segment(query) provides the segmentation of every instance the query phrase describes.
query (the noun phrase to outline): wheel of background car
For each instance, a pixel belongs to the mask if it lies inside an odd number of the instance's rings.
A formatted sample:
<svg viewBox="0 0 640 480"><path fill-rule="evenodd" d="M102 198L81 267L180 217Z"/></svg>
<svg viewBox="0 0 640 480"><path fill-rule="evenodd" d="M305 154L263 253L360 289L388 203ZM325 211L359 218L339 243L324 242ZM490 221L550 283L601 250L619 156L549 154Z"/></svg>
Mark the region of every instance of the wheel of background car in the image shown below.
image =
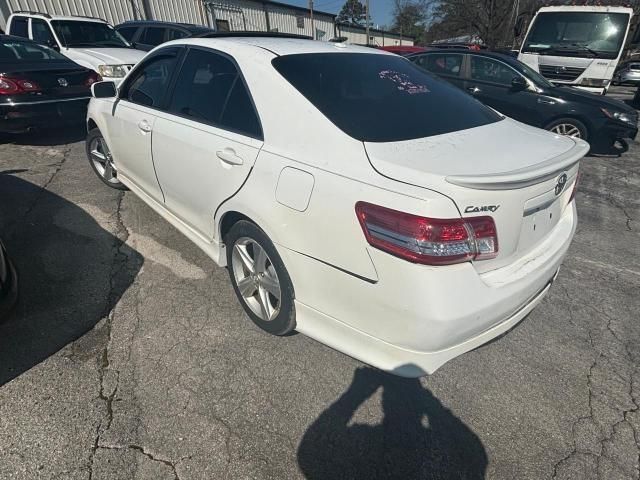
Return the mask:
<svg viewBox="0 0 640 480"><path fill-rule="evenodd" d="M560 118L547 125L545 129L557 134L576 138L580 138L586 141L588 138L588 131L585 125L579 120L572 118Z"/></svg>
<svg viewBox="0 0 640 480"><path fill-rule="evenodd" d="M128 188L117 179L117 172L114 166L109 148L99 129L96 128L89 131L86 140L86 153L90 164L93 170L103 183L115 189L124 190Z"/></svg>
<svg viewBox="0 0 640 480"><path fill-rule="evenodd" d="M244 220L236 223L225 237L228 270L234 290L245 311L256 325L272 335L285 335L296 329L293 285L287 271L273 244L265 233L253 223Z"/></svg>

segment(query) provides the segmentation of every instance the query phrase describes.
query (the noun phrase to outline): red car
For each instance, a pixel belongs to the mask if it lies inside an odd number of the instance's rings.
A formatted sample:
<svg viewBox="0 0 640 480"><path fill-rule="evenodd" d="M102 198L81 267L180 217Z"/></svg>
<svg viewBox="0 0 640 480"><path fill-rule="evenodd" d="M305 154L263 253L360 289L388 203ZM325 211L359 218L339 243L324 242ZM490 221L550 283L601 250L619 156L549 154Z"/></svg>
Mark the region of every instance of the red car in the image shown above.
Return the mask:
<svg viewBox="0 0 640 480"><path fill-rule="evenodd" d="M430 50L424 47L404 45L397 45L393 46L389 46L377 47L382 50L404 56L416 53L421 53Z"/></svg>

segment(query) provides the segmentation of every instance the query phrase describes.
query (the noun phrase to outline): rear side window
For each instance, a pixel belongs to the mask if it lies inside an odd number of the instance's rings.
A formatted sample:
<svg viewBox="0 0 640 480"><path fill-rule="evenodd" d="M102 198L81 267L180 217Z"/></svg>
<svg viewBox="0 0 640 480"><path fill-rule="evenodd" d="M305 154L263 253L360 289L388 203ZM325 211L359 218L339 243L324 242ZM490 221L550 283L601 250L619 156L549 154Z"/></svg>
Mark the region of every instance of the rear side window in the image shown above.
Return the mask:
<svg viewBox="0 0 640 480"><path fill-rule="evenodd" d="M124 37L127 41L131 42L136 32L138 27L131 26L129 27L122 27L117 29L117 32Z"/></svg>
<svg viewBox="0 0 640 480"><path fill-rule="evenodd" d="M167 32L167 41L169 41L183 38L187 36L188 34L182 30L170 28Z"/></svg>
<svg viewBox="0 0 640 480"><path fill-rule="evenodd" d="M28 38L28 19L24 17L14 17L11 22L9 34L26 38Z"/></svg>
<svg viewBox="0 0 640 480"><path fill-rule="evenodd" d="M399 56L369 53L318 53L280 56L272 61L275 69L331 121L346 133L356 139L369 142L390 142L421 138L477 127L501 120L501 116L447 82L436 78Z"/></svg>
<svg viewBox="0 0 640 480"><path fill-rule="evenodd" d="M139 43L152 46L156 46L164 42L164 35L165 29L157 27L150 27L145 29Z"/></svg>
<svg viewBox="0 0 640 480"><path fill-rule="evenodd" d="M197 49L192 49L188 53L177 79L169 110L173 113L197 121L258 138L262 136L260 125L248 93L240 75L233 62L227 58L214 52Z"/></svg>
<svg viewBox="0 0 640 480"><path fill-rule="evenodd" d="M463 56L462 54L452 54L443 53L439 54L431 54L420 56L415 62L421 67L438 75L444 75L460 77L462 68Z"/></svg>
<svg viewBox="0 0 640 480"><path fill-rule="evenodd" d="M128 100L134 103L154 108L160 108L170 80L176 61L176 56L160 56L150 59L148 62L135 72L132 78L128 83L123 96Z"/></svg>

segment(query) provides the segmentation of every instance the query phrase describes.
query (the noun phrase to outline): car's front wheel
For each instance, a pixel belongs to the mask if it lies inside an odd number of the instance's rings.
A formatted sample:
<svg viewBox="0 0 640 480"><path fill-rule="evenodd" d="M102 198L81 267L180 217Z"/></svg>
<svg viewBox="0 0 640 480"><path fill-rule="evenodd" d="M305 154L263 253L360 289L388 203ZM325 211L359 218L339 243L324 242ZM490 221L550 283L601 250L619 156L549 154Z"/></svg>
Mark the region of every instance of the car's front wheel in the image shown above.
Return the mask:
<svg viewBox="0 0 640 480"><path fill-rule="evenodd" d="M586 126L578 120L573 118L561 118L552 122L544 128L556 134L582 139L586 141L588 138L588 132Z"/></svg>
<svg viewBox="0 0 640 480"><path fill-rule="evenodd" d="M127 190L127 188L117 177L117 171L114 165L110 150L104 138L99 129L96 128L89 131L86 140L86 153L92 168L101 181L110 187L121 190Z"/></svg>
<svg viewBox="0 0 640 480"><path fill-rule="evenodd" d="M285 335L294 330L296 326L293 285L286 269L274 245L263 231L251 222L243 220L236 223L225 237L228 270L234 290L244 309L254 323L263 330L274 335Z"/></svg>

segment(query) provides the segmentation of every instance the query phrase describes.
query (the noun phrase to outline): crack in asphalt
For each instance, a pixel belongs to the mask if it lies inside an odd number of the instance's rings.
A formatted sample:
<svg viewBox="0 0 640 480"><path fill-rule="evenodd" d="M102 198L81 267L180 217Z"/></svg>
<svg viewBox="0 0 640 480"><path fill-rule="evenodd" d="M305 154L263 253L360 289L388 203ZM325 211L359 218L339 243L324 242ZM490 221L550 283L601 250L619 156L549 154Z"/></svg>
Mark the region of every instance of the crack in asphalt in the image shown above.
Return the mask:
<svg viewBox="0 0 640 480"><path fill-rule="evenodd" d="M186 456L181 458L176 462L161 457L156 454L151 453L149 450L142 446L134 444L130 444L126 445L99 445L97 449L110 450L125 450L130 449L140 453L152 461L160 463L170 468L176 480L181 480L177 470L178 464L186 459L190 459L192 456Z"/></svg>

